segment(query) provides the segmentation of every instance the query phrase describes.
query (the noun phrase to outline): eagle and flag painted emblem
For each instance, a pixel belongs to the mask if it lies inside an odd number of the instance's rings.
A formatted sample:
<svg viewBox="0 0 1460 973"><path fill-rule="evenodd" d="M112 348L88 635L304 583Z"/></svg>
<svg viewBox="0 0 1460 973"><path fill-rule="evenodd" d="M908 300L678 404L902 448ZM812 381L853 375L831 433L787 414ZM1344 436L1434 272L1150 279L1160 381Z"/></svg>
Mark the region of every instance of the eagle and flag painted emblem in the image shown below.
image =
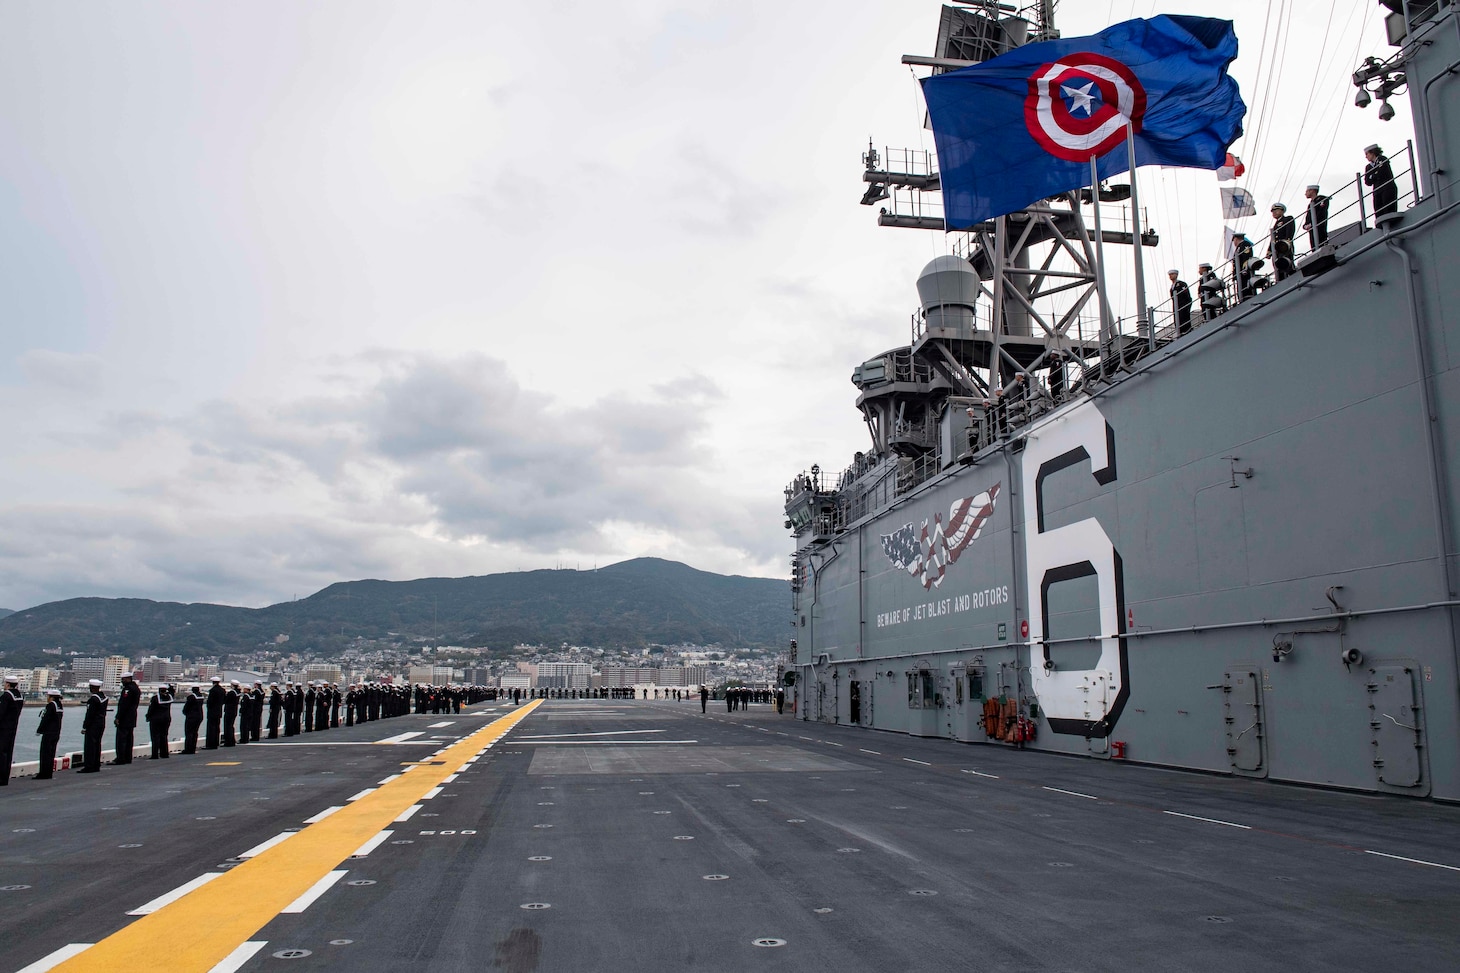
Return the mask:
<svg viewBox="0 0 1460 973"><path fill-rule="evenodd" d="M1229 164L1229 148L1241 133L1246 107L1227 69L1238 51L1231 21L1183 15L1163 15L1120 23L1092 36L1029 43L981 63L925 78L921 83L937 148L946 228L962 229L1090 184L1090 159L1094 157L1102 180L1129 170L1128 152L1115 150L1126 142L1128 125L1133 132L1136 164L1217 170Z"/></svg>
<svg viewBox="0 0 1460 973"><path fill-rule="evenodd" d="M931 521L924 519L920 532L909 522L892 534L880 535L883 551L894 566L908 572L929 590L942 584L948 565L956 562L969 543L977 538L993 513L1002 483L997 483L985 492L956 501L950 507L947 523L942 522L941 513L935 513Z"/></svg>

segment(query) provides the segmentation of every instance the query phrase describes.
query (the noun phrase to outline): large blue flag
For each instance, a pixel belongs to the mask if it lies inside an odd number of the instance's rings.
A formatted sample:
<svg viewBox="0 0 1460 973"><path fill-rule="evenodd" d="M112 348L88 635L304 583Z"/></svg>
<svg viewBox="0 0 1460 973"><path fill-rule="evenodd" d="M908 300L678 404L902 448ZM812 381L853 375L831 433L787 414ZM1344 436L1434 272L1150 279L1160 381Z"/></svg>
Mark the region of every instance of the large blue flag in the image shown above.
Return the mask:
<svg viewBox="0 0 1460 973"><path fill-rule="evenodd" d="M1217 169L1224 164L1229 146L1241 135L1245 107L1236 82L1225 71L1239 50L1232 22L1209 18L1167 15L1121 23L1093 36L1032 43L982 63L924 79L923 90L935 136L947 229L958 229L1024 208L1041 199L1090 184L1090 156L1097 156L1101 179L1127 171L1126 121L1134 122L1137 164Z"/></svg>

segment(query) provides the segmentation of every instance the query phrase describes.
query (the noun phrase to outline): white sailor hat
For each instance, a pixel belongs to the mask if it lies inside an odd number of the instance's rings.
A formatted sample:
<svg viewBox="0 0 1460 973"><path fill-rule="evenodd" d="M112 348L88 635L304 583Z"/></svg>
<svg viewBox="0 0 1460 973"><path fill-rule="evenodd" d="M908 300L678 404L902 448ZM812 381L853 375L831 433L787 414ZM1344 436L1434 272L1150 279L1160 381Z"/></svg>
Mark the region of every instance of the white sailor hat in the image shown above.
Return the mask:
<svg viewBox="0 0 1460 973"><path fill-rule="evenodd" d="M1308 184L1305 188L1316 192L1320 190L1319 184Z"/></svg>
<svg viewBox="0 0 1460 973"><path fill-rule="evenodd" d="M279 683L275 682L271 682L270 685L271 688L278 688Z"/></svg>
<svg viewBox="0 0 1460 973"><path fill-rule="evenodd" d="M120 675L122 679L133 679L135 675L131 672L124 672Z"/></svg>
<svg viewBox="0 0 1460 973"><path fill-rule="evenodd" d="M48 688L46 691L47 696L52 696L59 697L63 694L59 688Z"/></svg>
<svg viewBox="0 0 1460 973"><path fill-rule="evenodd" d="M1364 150L1365 154L1371 152L1378 154L1382 154L1382 150L1379 145L1377 143L1367 146Z"/></svg>
<svg viewBox="0 0 1460 973"><path fill-rule="evenodd" d="M1270 209L1274 209L1286 212L1286 205L1280 202L1275 202L1271 205Z"/></svg>
<svg viewBox="0 0 1460 973"><path fill-rule="evenodd" d="M19 677L15 675L6 675L4 678L4 682L9 683L14 683L18 684L19 680Z"/></svg>
<svg viewBox="0 0 1460 973"><path fill-rule="evenodd" d="M1198 264L1198 269L1211 269L1213 265L1208 262L1202 262Z"/></svg>
<svg viewBox="0 0 1460 973"><path fill-rule="evenodd" d="M1168 275L1175 275L1179 276L1179 270L1174 268L1167 271Z"/></svg>
<svg viewBox="0 0 1460 973"><path fill-rule="evenodd" d="M221 683L221 677L216 675L211 677L211 681L215 683Z"/></svg>
<svg viewBox="0 0 1460 973"><path fill-rule="evenodd" d="M233 679L229 681L231 685L236 686L240 685L239 680Z"/></svg>
<svg viewBox="0 0 1460 973"><path fill-rule="evenodd" d="M93 688L100 688L103 684L101 680L93 678L89 680L88 685Z"/></svg>

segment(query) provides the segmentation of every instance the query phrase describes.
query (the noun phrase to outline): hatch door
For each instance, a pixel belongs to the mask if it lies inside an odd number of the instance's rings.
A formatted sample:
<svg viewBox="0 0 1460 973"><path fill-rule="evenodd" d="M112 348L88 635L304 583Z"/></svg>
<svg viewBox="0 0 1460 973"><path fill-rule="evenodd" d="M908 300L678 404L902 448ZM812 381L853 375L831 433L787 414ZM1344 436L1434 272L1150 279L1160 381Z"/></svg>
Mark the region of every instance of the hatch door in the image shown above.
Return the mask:
<svg viewBox="0 0 1460 973"><path fill-rule="evenodd" d="M1381 783L1397 787L1411 788L1420 786L1422 779L1421 749L1423 742L1422 712L1418 701L1413 669L1406 666L1372 667L1368 684L1370 720L1374 768Z"/></svg>

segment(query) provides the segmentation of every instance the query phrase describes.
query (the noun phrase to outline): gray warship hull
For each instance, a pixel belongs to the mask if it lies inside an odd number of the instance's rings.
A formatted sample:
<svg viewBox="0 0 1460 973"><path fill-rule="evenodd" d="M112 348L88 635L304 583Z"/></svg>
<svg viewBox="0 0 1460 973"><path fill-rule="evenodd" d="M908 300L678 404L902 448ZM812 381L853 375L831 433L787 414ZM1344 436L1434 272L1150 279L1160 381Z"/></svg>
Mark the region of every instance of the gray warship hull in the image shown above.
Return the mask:
<svg viewBox="0 0 1460 973"><path fill-rule="evenodd" d="M795 528L792 689L799 718L978 743L1370 791L1460 800L1460 669L1457 665L1454 511L1460 474L1460 321L1452 262L1460 247L1457 192L1445 184L1460 158L1460 98L1446 69L1460 56L1455 14L1448 4L1427 11L1428 36L1407 62L1418 117L1419 163L1431 184L1404 210L1307 259L1302 272L1148 352L985 444L959 450L956 409L945 409L931 474L911 478L905 457L873 457L836 491L804 476L787 492L789 525Z"/></svg>

